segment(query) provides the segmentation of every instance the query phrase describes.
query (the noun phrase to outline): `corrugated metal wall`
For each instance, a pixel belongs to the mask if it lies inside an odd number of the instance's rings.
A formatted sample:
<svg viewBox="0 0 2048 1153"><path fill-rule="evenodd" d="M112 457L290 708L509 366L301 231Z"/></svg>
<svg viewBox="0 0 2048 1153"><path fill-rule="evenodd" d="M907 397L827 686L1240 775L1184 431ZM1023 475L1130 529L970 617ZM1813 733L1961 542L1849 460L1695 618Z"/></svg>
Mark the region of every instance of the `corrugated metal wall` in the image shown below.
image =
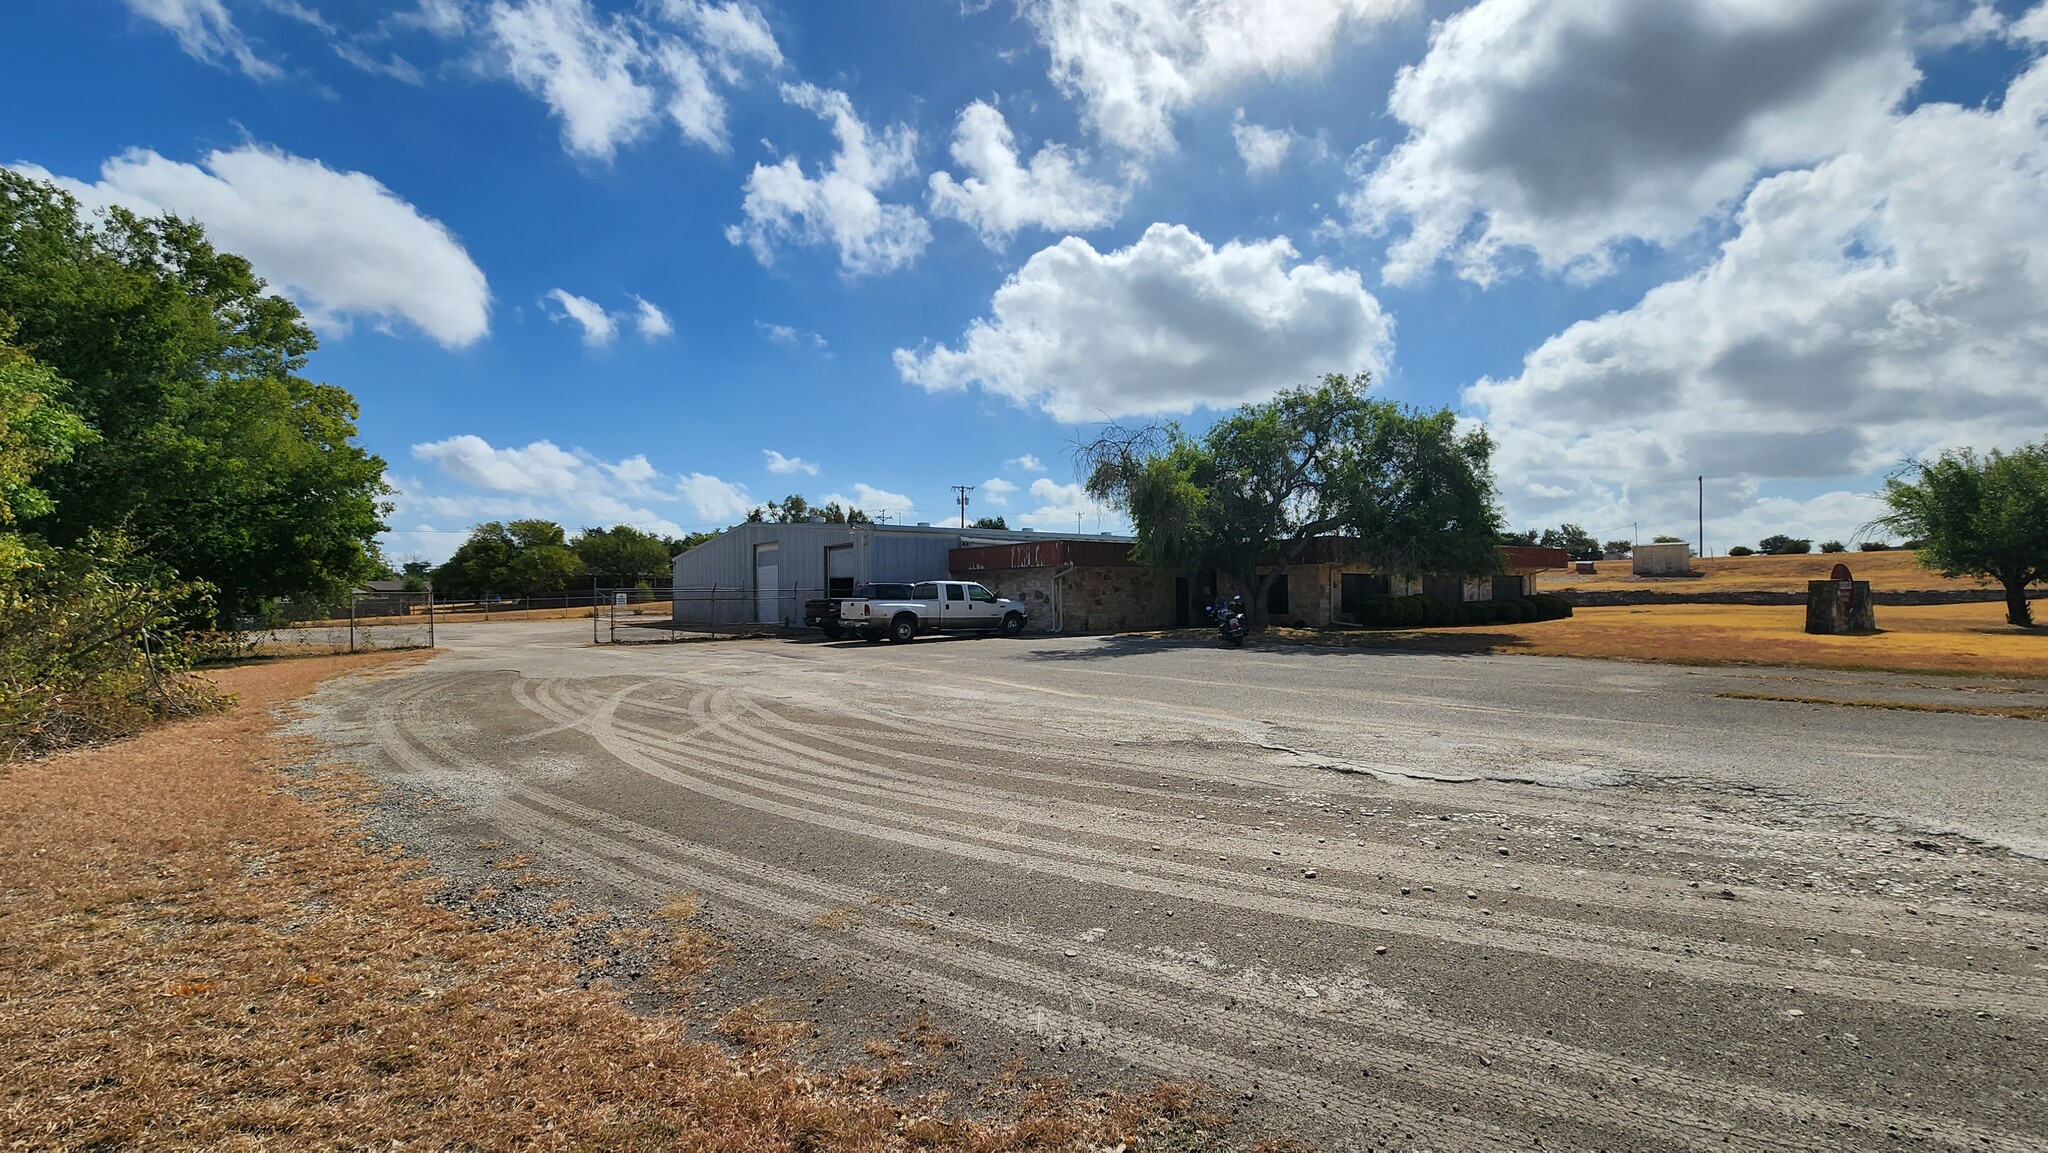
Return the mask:
<svg viewBox="0 0 2048 1153"><path fill-rule="evenodd" d="M756 623L802 625L803 601L826 595L826 548L850 544L854 550L853 572L857 583L946 579L948 553L963 542L960 532L939 529L823 524L746 523L732 527L717 538L676 557L673 566L675 614L678 621L725 624ZM764 602L755 589L755 557L759 545L777 544L777 594Z"/></svg>

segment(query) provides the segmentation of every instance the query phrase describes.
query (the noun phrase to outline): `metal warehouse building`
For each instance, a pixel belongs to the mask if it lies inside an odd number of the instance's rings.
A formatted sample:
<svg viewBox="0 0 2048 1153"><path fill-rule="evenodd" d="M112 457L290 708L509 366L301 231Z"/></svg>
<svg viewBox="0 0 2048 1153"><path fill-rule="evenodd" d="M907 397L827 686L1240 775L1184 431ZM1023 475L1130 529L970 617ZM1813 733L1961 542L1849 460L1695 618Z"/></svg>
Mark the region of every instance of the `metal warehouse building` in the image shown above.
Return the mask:
<svg viewBox="0 0 2048 1153"><path fill-rule="evenodd" d="M960 548L1068 539L1129 544L1129 538L1099 535L1074 537L1059 534L930 526L755 522L735 525L704 544L678 555L673 561L674 619L690 623L802 625L804 600L831 595L844 595L860 584L948 579L951 552ZM1049 622L1033 621L1041 629Z"/></svg>

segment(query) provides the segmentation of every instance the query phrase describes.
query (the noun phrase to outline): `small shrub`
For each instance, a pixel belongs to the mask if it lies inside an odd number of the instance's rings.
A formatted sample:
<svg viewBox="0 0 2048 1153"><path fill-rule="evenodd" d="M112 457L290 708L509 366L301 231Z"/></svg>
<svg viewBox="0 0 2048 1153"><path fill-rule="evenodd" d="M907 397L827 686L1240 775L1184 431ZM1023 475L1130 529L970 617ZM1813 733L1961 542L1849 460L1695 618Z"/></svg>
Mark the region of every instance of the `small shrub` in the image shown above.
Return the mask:
<svg viewBox="0 0 2048 1153"><path fill-rule="evenodd" d="M1889 542L1879 541L1863 541L1858 544L1859 551L1870 552L1888 551L1893 547Z"/></svg>
<svg viewBox="0 0 2048 1153"><path fill-rule="evenodd" d="M1728 555L1732 557L1745 557L1755 555L1755 550L1745 546L1737 546L1731 547L1728 551Z"/></svg>
<svg viewBox="0 0 2048 1153"><path fill-rule="evenodd" d="M1500 618L1497 601L1474 601L1462 605L1463 623L1467 625L1490 625L1498 622Z"/></svg>
<svg viewBox="0 0 2048 1153"><path fill-rule="evenodd" d="M1775 534L1765 538L1759 542L1758 550L1769 555L1787 555L1811 553L1812 545L1811 539L1793 538L1783 534Z"/></svg>
<svg viewBox="0 0 2048 1153"><path fill-rule="evenodd" d="M1839 540L1831 540L1822 543L1819 547L1820 552L1826 554L1847 552L1847 546Z"/></svg>
<svg viewBox="0 0 2048 1153"><path fill-rule="evenodd" d="M1525 612L1521 603L1515 600L1494 601L1494 613L1500 624L1519 624L1531 619Z"/></svg>

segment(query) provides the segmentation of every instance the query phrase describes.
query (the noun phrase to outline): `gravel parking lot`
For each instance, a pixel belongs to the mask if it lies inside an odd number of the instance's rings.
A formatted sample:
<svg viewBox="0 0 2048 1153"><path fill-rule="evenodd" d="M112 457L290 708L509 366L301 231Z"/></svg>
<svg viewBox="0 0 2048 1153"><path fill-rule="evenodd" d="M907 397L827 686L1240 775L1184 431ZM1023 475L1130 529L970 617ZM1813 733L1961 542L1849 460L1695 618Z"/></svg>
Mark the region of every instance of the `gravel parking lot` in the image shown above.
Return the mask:
<svg viewBox="0 0 2048 1153"><path fill-rule="evenodd" d="M1329 1148L1716 1148L2048 1148L2048 730L2034 720L1725 698L1726 692L1864 701L2042 705L2041 683L1770 669L1709 669L1532 658L1253 648L1107 638L937 639L901 646L771 640L591 648L585 621L445 627L439 658L398 675L330 683L303 723L388 783L372 825L435 862L456 899L503 889L479 908L545 919L555 901L641 914L686 891L734 951L686 1013L773 996L815 1018L818 1061L857 1059L861 1041L922 1017L962 1038L951 1083L968 1090L1012 1061L1089 1086L1198 1078L1256 1131L1296 1135ZM524 892L493 862L516 852L565 883ZM593 944L592 974L630 980L637 962Z"/></svg>

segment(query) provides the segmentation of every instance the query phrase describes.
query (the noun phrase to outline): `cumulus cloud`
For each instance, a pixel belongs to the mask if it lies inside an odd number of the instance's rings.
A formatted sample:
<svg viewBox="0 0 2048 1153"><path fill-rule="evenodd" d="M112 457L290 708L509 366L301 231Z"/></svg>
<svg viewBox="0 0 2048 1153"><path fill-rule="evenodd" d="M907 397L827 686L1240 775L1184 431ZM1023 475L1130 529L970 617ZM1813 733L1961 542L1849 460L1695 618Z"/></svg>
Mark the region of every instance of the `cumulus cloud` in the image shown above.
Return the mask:
<svg viewBox="0 0 2048 1153"><path fill-rule="evenodd" d="M256 79L273 79L282 75L282 71L275 65L258 57L236 26L222 0L124 0L135 17L157 24L172 33L185 53L206 63L221 64L230 59L245 74Z"/></svg>
<svg viewBox="0 0 2048 1153"><path fill-rule="evenodd" d="M1081 171L1087 157L1056 144L1044 144L1026 164L1021 162L1015 138L1000 110L979 100L960 111L951 147L951 156L969 175L957 180L948 172L935 172L929 179L932 215L949 217L974 226L987 246L1000 249L1023 227L1087 231L1113 222L1120 213L1125 195L1115 187L1088 179Z"/></svg>
<svg viewBox="0 0 2048 1153"><path fill-rule="evenodd" d="M886 516L889 523L914 523L918 514L914 501L908 495L878 488L865 483L855 483L851 495L834 492L822 497L821 504L839 503L843 507L861 509L877 519Z"/></svg>
<svg viewBox="0 0 2048 1153"><path fill-rule="evenodd" d="M957 346L895 350L894 361L903 378L933 391L976 385L1021 405L1036 405L1063 422L1077 422L1231 406L1334 371L1378 370L1384 363L1393 326L1355 271L1302 260L1286 237L1213 246L1184 226L1154 224L1132 246L1103 254L1073 236L1039 252L995 292L989 318L974 321Z"/></svg>
<svg viewBox="0 0 2048 1153"><path fill-rule="evenodd" d="M603 347L613 339L617 329L617 320L595 301L555 288L546 293L546 299L558 306L559 312L550 311L551 317L559 322L563 320L573 321L583 329L583 342L589 347Z"/></svg>
<svg viewBox="0 0 2048 1153"><path fill-rule="evenodd" d="M489 292L486 278L451 231L365 173L336 171L321 164L254 143L229 151L212 151L199 166L173 161L147 150L130 151L105 163L95 184L55 176L34 164L18 163L15 170L61 185L90 208L118 204L144 214L172 213L203 223L216 246L246 256L256 272L299 304L316 328L344 332L356 317L382 324L407 322L446 347L466 347L489 332Z"/></svg>
<svg viewBox="0 0 2048 1153"><path fill-rule="evenodd" d="M720 152L728 150L724 100L711 81L713 70L729 85L744 81L744 66L778 69L784 61L764 20L751 4L664 0L655 10L671 25L692 31L696 45L631 14L600 15L589 0L496 0L484 19L494 56L516 83L546 102L562 123L563 146L576 155L608 161L619 148L641 137L664 112L685 137Z"/></svg>
<svg viewBox="0 0 2048 1153"><path fill-rule="evenodd" d="M751 5L731 2L713 4L689 0L661 0L660 11L671 20L689 27L711 55L716 68L729 84L744 80L744 67L752 64L771 70L782 67L784 59L771 30L759 11Z"/></svg>
<svg viewBox="0 0 2048 1153"><path fill-rule="evenodd" d="M611 463L579 450L566 450L545 439L520 447L496 447L478 436L466 434L411 446L414 459L437 466L444 478L470 491L429 495L426 486L414 481L393 523L416 516L448 521L465 514L483 520L513 516L550 518L570 527L624 524L676 536L682 533L672 519L646 505L682 502L690 506L698 524L726 524L741 518L753 502L745 488L702 473L673 476L661 472L640 454Z"/></svg>
<svg viewBox="0 0 2048 1153"><path fill-rule="evenodd" d="M1243 109L1239 108L1235 113L1232 132L1235 145L1249 175L1255 175L1276 169L1284 162L1296 138L1291 129L1274 129L1247 122Z"/></svg>
<svg viewBox="0 0 2048 1153"><path fill-rule="evenodd" d="M644 338L649 341L673 335L673 325L667 314L655 304L634 295L636 310L634 321L636 331Z"/></svg>
<svg viewBox="0 0 2048 1153"><path fill-rule="evenodd" d="M1080 483L1062 485L1041 476L1030 485L1029 494L1039 503L1035 509L1010 519L1016 527L1062 532L1094 531L1124 534L1129 532L1129 524L1116 510L1089 497Z"/></svg>
<svg viewBox="0 0 2048 1153"><path fill-rule="evenodd" d="M822 350L827 347L827 340L816 332L803 331L790 326L755 320L755 327L772 342L793 347L804 346Z"/></svg>
<svg viewBox="0 0 2048 1153"><path fill-rule="evenodd" d="M999 477L993 477L982 482L978 489L990 504L1003 507L1008 505L1008 497L1020 491L1020 486Z"/></svg>
<svg viewBox="0 0 2048 1153"><path fill-rule="evenodd" d="M2048 435L2048 322L2038 304L2048 293L2048 64L2037 60L1988 108L1925 104L1820 165L1761 180L1740 208L1737 232L1704 269L1651 290L1634 307L1571 326L1530 353L1517 377L1477 382L1463 398L1499 437L1499 471L1518 518L1626 505L1647 483L1682 478L1667 491L1685 503L1692 476L1757 480L1871 476L1906 458L1957 446L2008 446ZM1734 489L1719 496L1724 508L1756 502L1760 490Z"/></svg>
<svg viewBox="0 0 2048 1153"><path fill-rule="evenodd" d="M746 181L743 208L746 223L727 227L728 242L747 245L763 265L772 264L778 243L830 244L837 249L842 269L849 275L887 272L913 264L930 240L930 227L914 208L880 202L878 191L916 172L914 131L900 122L876 136L858 117L846 93L805 84L783 86L783 99L830 121L839 146L830 163L815 178L805 175L796 157L785 157L773 166L757 164Z"/></svg>
<svg viewBox="0 0 2048 1153"><path fill-rule="evenodd" d="M623 18L601 19L587 0L527 0L523 4L497 3L488 12L488 26L495 45L513 80L546 102L562 122L563 144L573 154L608 160L620 145L637 138L655 118L656 92L635 73L649 61L630 23Z"/></svg>
<svg viewBox="0 0 2048 1153"><path fill-rule="evenodd" d="M1025 0L1021 6L1050 53L1050 76L1062 92L1081 101L1084 121L1103 140L1138 153L1166 152L1174 148L1172 118L1181 110L1248 83L1311 73L1323 68L1337 43L1381 23L1420 12L1417 0L1095 0Z"/></svg>
<svg viewBox="0 0 2048 1153"><path fill-rule="evenodd" d="M1389 106L1409 133L1348 202L1368 229L1407 228L1388 253L1385 274L1392 283L1412 280L1446 257L1475 282L1494 279L1505 249L1527 249L1546 268L1592 275L1604 269L1612 245L1631 237L1664 244L1683 237L1738 199L1761 171L1823 160L1878 128L1917 79L1907 26L1909 0L1720 0L1688 4L1646 4L1628 0L1585 0L1563 5L1532 0L1484 0L1438 24L1425 59L1401 71Z"/></svg>
<svg viewBox="0 0 2048 1153"><path fill-rule="evenodd" d="M1045 467L1039 458L1032 454L1026 453L1006 462L1006 466L1028 472L1045 472Z"/></svg>
<svg viewBox="0 0 2048 1153"><path fill-rule="evenodd" d="M762 449L766 459L766 467L771 473L787 475L801 472L815 477L820 471L819 466L795 457L789 457L775 450Z"/></svg>

